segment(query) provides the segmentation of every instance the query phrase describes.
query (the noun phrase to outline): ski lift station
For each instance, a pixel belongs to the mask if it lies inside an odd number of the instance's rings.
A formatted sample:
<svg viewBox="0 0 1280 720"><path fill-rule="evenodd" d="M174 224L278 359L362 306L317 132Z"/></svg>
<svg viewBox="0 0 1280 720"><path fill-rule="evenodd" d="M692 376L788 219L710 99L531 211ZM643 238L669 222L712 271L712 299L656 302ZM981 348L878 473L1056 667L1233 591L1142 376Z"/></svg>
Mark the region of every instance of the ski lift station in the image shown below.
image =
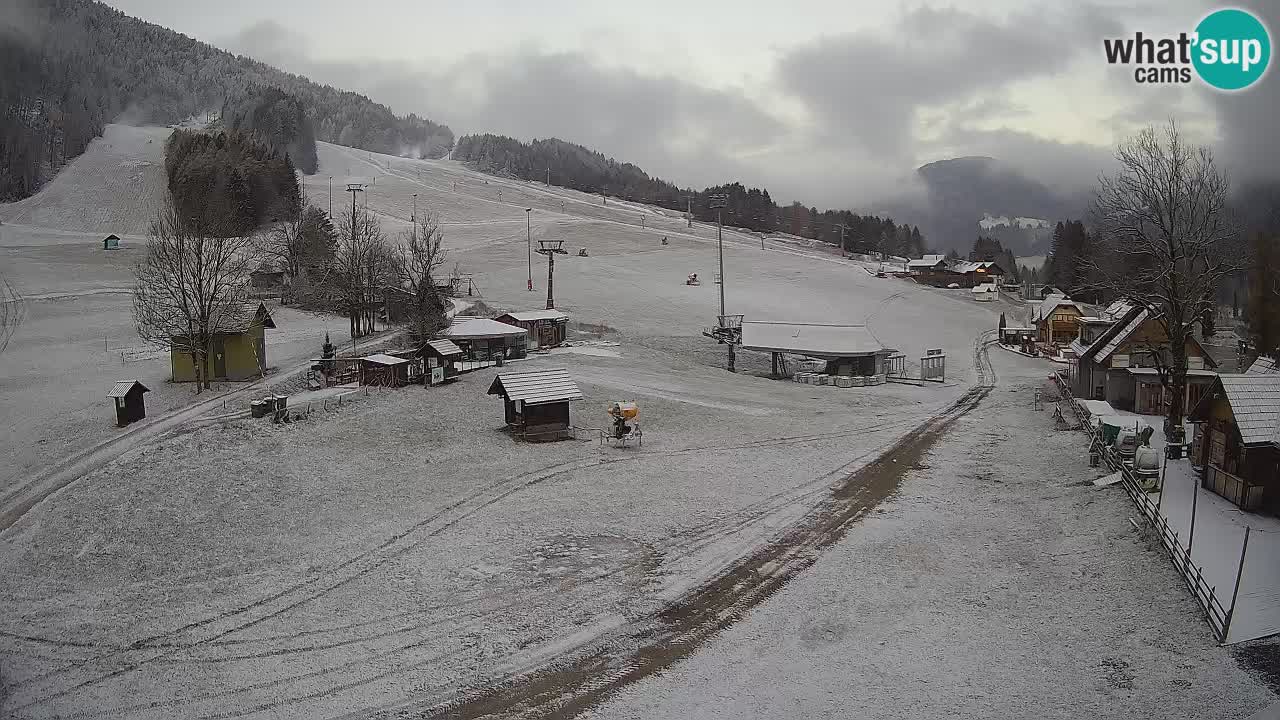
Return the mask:
<svg viewBox="0 0 1280 720"><path fill-rule="evenodd" d="M865 325L848 325L744 320L741 324L741 345L742 349L772 353L775 375L783 355L801 355L826 361L826 374L837 376L881 377L890 374L889 359L896 351L882 346Z"/></svg>

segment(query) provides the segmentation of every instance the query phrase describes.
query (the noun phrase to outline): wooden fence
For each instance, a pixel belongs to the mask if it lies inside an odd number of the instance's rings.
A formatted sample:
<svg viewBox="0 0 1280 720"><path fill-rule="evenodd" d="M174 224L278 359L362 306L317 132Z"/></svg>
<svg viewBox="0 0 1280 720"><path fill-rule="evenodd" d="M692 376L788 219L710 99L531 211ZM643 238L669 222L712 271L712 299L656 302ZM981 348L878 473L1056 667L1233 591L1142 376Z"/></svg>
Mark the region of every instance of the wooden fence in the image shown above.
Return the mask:
<svg viewBox="0 0 1280 720"><path fill-rule="evenodd" d="M1218 597L1217 588L1208 584L1203 577L1203 568L1192 561L1190 548L1183 546L1174 530L1169 527L1168 520L1161 512L1157 502L1153 502L1129 467L1107 448L1094 447L1101 444L1101 433L1092 430L1090 422L1072 396L1069 385L1058 371L1053 375L1064 399L1073 411L1078 421L1077 427L1090 438L1090 452L1097 451L1110 469L1121 474L1121 484L1128 496L1157 533L1175 568L1183 578L1188 588L1201 607L1211 628L1220 642L1225 642L1230 626L1236 595L1232 592L1232 607L1225 608Z"/></svg>

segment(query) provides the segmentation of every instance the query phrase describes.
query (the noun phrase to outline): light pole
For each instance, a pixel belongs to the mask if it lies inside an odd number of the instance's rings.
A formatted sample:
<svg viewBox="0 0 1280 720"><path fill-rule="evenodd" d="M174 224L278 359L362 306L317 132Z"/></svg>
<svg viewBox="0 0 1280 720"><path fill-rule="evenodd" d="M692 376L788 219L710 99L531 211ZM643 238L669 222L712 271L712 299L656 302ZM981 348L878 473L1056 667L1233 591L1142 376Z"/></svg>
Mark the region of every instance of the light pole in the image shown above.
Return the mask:
<svg viewBox="0 0 1280 720"><path fill-rule="evenodd" d="M329 176L329 218L332 223L333 217L333 176Z"/></svg>
<svg viewBox="0 0 1280 720"><path fill-rule="evenodd" d="M363 185L359 183L348 183L346 191L351 193L352 197L351 236L351 248L356 250L357 216L357 203L356 194L364 191ZM356 318L352 318L351 328L352 342L352 354L355 355L357 337L362 331L361 325L365 307L365 291L362 287L360 295L361 303Z"/></svg>
<svg viewBox="0 0 1280 720"><path fill-rule="evenodd" d="M526 208L527 226L527 244L528 266L528 291L533 291L532 279L531 258L532 253L531 246L531 216L532 208Z"/></svg>
<svg viewBox="0 0 1280 720"><path fill-rule="evenodd" d="M842 257L846 257L845 235L846 225L837 223L833 226L840 228L840 245L842 253Z"/></svg>
<svg viewBox="0 0 1280 720"><path fill-rule="evenodd" d="M411 217L411 221L413 224L413 231L415 239L416 237L416 200L419 194L415 193L412 195L413 201L413 211Z"/></svg>

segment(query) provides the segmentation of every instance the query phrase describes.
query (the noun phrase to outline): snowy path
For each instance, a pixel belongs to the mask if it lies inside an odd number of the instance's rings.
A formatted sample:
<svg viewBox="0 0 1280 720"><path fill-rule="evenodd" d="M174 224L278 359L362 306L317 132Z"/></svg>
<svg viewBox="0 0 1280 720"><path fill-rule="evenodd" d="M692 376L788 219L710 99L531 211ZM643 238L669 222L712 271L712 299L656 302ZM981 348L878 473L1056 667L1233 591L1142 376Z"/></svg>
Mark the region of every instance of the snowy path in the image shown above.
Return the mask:
<svg viewBox="0 0 1280 720"><path fill-rule="evenodd" d="M612 678L595 686L612 692L534 695L532 711L511 716L663 719L773 717L973 718L1026 717L1063 719L1152 717L1246 718L1276 702L1265 683L1218 645L1160 546L1128 523L1131 506L1118 488L1096 489L1080 482L1093 478L1074 433L1056 432L1048 412L1031 410L1030 389L1044 382L1043 363L997 353L1000 383L990 397L958 422L920 457L903 458L909 469L894 495L857 523L809 569L748 614L720 615L718 632L671 668L661 664L661 654L642 657L635 665L593 669ZM532 688L565 681L552 671L525 681ZM471 707L506 708L480 699Z"/></svg>

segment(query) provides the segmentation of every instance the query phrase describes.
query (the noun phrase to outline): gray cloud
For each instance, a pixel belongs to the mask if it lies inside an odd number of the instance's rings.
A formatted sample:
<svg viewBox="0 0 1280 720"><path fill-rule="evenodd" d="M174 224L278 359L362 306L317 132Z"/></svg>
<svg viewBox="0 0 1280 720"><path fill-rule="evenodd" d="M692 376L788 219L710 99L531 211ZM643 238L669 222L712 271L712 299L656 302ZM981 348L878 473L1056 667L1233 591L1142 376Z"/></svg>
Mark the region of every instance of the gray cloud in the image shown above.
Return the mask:
<svg viewBox="0 0 1280 720"><path fill-rule="evenodd" d="M952 8L919 8L905 14L891 32L863 32L824 38L786 54L777 69L779 87L809 107L824 140L843 138L877 157L901 157L911 148L917 111L923 107L936 106L996 91L1014 81L1061 71L1074 56L1063 48L1063 37L1100 37L1116 27L1089 5L1065 11L1042 8L1016 13L998 21Z"/></svg>
<svg viewBox="0 0 1280 720"><path fill-rule="evenodd" d="M1237 5L1256 12L1270 28L1273 55L1267 73L1259 83L1245 91L1229 93L1203 89L1216 115L1219 138L1219 158L1237 186L1262 182L1280 182L1280 143L1276 142L1276 124L1280 112L1280 58L1277 54L1277 44L1280 40L1280 6L1264 0L1247 0Z"/></svg>

